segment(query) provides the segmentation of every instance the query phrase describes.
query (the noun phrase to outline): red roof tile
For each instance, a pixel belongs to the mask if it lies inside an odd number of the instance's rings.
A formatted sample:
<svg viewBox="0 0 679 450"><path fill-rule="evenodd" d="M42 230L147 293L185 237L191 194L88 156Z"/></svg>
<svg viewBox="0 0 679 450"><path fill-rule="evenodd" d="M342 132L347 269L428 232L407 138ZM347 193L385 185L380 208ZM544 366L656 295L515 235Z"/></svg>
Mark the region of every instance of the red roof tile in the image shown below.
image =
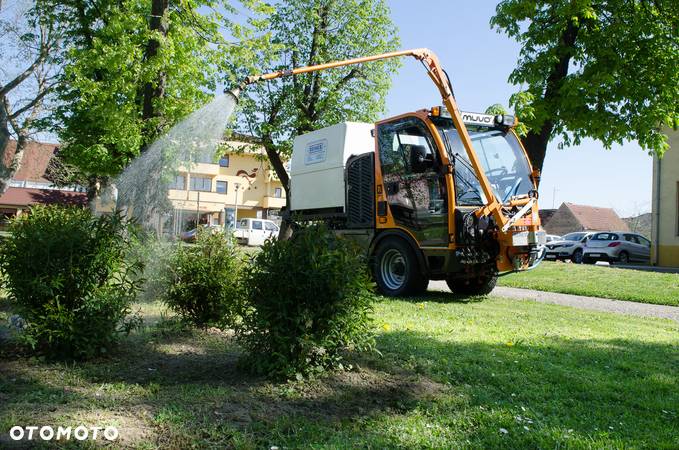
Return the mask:
<svg viewBox="0 0 679 450"><path fill-rule="evenodd" d="M617 215L613 209L567 203L563 203L572 213L585 230L600 231L629 231L627 224Z"/></svg>
<svg viewBox="0 0 679 450"><path fill-rule="evenodd" d="M42 189L9 187L5 193L0 198L0 205L20 206L24 206L40 204L55 204L85 206L87 205L87 197L85 193L79 192Z"/></svg>
<svg viewBox="0 0 679 450"><path fill-rule="evenodd" d="M26 145L21 166L13 178L15 180L23 180L43 182L50 182L45 177L46 170L51 159L59 148L57 144L42 143L35 141L29 141ZM5 165L9 165L14 155L16 148L16 141L10 140L9 144L4 156Z"/></svg>

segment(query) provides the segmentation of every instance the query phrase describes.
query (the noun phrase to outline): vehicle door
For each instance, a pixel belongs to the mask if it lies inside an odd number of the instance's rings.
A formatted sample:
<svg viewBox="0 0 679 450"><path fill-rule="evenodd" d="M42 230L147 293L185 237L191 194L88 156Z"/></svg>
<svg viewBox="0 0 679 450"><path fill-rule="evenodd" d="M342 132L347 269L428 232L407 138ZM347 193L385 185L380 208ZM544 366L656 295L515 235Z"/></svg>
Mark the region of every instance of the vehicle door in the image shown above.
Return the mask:
<svg viewBox="0 0 679 450"><path fill-rule="evenodd" d="M632 234L623 234L623 248L627 251L629 255L631 260L639 260L643 258L642 249L641 244L636 236Z"/></svg>
<svg viewBox="0 0 679 450"><path fill-rule="evenodd" d="M263 226L262 220L256 220L252 219L251 224L250 237L249 244L252 245L258 246L263 244L266 238L266 232Z"/></svg>
<svg viewBox="0 0 679 450"><path fill-rule="evenodd" d="M448 217L445 179L442 174L433 137L422 120L415 117L408 117L378 126L378 145L381 168L389 209L396 224L406 229L415 236L421 246L448 247Z"/></svg>
<svg viewBox="0 0 679 450"><path fill-rule="evenodd" d="M638 240L640 245L640 257L641 261L646 263L650 262L651 242L643 236L637 235Z"/></svg>
<svg viewBox="0 0 679 450"><path fill-rule="evenodd" d="M279 229L274 223L269 221L265 221L264 223L265 231L265 239L274 238L276 238L278 234L279 230Z"/></svg>

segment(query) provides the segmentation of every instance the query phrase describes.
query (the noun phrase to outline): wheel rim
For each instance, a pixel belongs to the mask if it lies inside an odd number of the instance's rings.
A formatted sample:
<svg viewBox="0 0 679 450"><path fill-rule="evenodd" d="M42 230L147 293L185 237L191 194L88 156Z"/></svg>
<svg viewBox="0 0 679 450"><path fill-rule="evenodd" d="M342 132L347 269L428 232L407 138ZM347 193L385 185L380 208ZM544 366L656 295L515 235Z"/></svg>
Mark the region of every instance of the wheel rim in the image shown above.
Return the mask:
<svg viewBox="0 0 679 450"><path fill-rule="evenodd" d="M578 263L582 261L582 252L578 250L576 250L574 254L574 260L577 264Z"/></svg>
<svg viewBox="0 0 679 450"><path fill-rule="evenodd" d="M405 284L406 278L405 274L406 270L405 260L401 252L395 249L388 249L381 258L380 267L380 273L382 280L387 288L391 290L398 290Z"/></svg>
<svg viewBox="0 0 679 450"><path fill-rule="evenodd" d="M629 258L627 254L623 252L620 256L620 261L623 263L627 263Z"/></svg>

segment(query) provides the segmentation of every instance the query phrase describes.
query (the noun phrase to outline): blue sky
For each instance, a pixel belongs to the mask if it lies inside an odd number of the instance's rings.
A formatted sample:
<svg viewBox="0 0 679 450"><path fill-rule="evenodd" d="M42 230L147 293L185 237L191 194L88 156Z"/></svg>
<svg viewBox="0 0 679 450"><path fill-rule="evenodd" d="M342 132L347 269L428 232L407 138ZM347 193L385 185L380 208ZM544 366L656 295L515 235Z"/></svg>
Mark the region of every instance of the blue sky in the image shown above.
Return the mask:
<svg viewBox="0 0 679 450"><path fill-rule="evenodd" d="M491 29L488 23L498 2L489 0L479 0L472 2L456 0L427 0L421 2L390 0L392 17L399 29L403 48L427 47L436 52L452 81L459 107L463 110L483 112L487 106L496 103L507 105L509 96L518 89L506 80L515 65L520 48L515 42ZM634 142L606 150L598 141L586 140L579 146L558 150L556 141L549 145L540 190L541 208L551 208L555 198L556 207L565 201L574 203L613 208L623 216L650 211L652 183L652 158ZM387 99L388 114L391 115L440 104L440 97L421 65L414 60L404 60L404 64L396 77Z"/></svg>

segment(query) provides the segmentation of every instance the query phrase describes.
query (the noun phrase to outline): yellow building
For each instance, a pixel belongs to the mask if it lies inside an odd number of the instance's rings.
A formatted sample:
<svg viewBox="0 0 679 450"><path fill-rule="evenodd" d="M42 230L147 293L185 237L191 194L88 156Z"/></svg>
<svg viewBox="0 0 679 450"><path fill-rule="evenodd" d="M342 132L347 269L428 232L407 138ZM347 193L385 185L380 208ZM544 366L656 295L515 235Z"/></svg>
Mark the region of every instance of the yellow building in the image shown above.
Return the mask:
<svg viewBox="0 0 679 450"><path fill-rule="evenodd" d="M679 267L679 130L668 130L670 148L662 158L654 158L653 176L652 227L652 264L668 267Z"/></svg>
<svg viewBox="0 0 679 450"><path fill-rule="evenodd" d="M200 224L233 226L236 220L247 217L277 219L281 208L285 206L285 190L269 164L263 148L240 142L227 142L225 146L230 150L220 158L218 162L200 162L181 167L167 194L174 208L174 234L194 227L197 220Z"/></svg>

